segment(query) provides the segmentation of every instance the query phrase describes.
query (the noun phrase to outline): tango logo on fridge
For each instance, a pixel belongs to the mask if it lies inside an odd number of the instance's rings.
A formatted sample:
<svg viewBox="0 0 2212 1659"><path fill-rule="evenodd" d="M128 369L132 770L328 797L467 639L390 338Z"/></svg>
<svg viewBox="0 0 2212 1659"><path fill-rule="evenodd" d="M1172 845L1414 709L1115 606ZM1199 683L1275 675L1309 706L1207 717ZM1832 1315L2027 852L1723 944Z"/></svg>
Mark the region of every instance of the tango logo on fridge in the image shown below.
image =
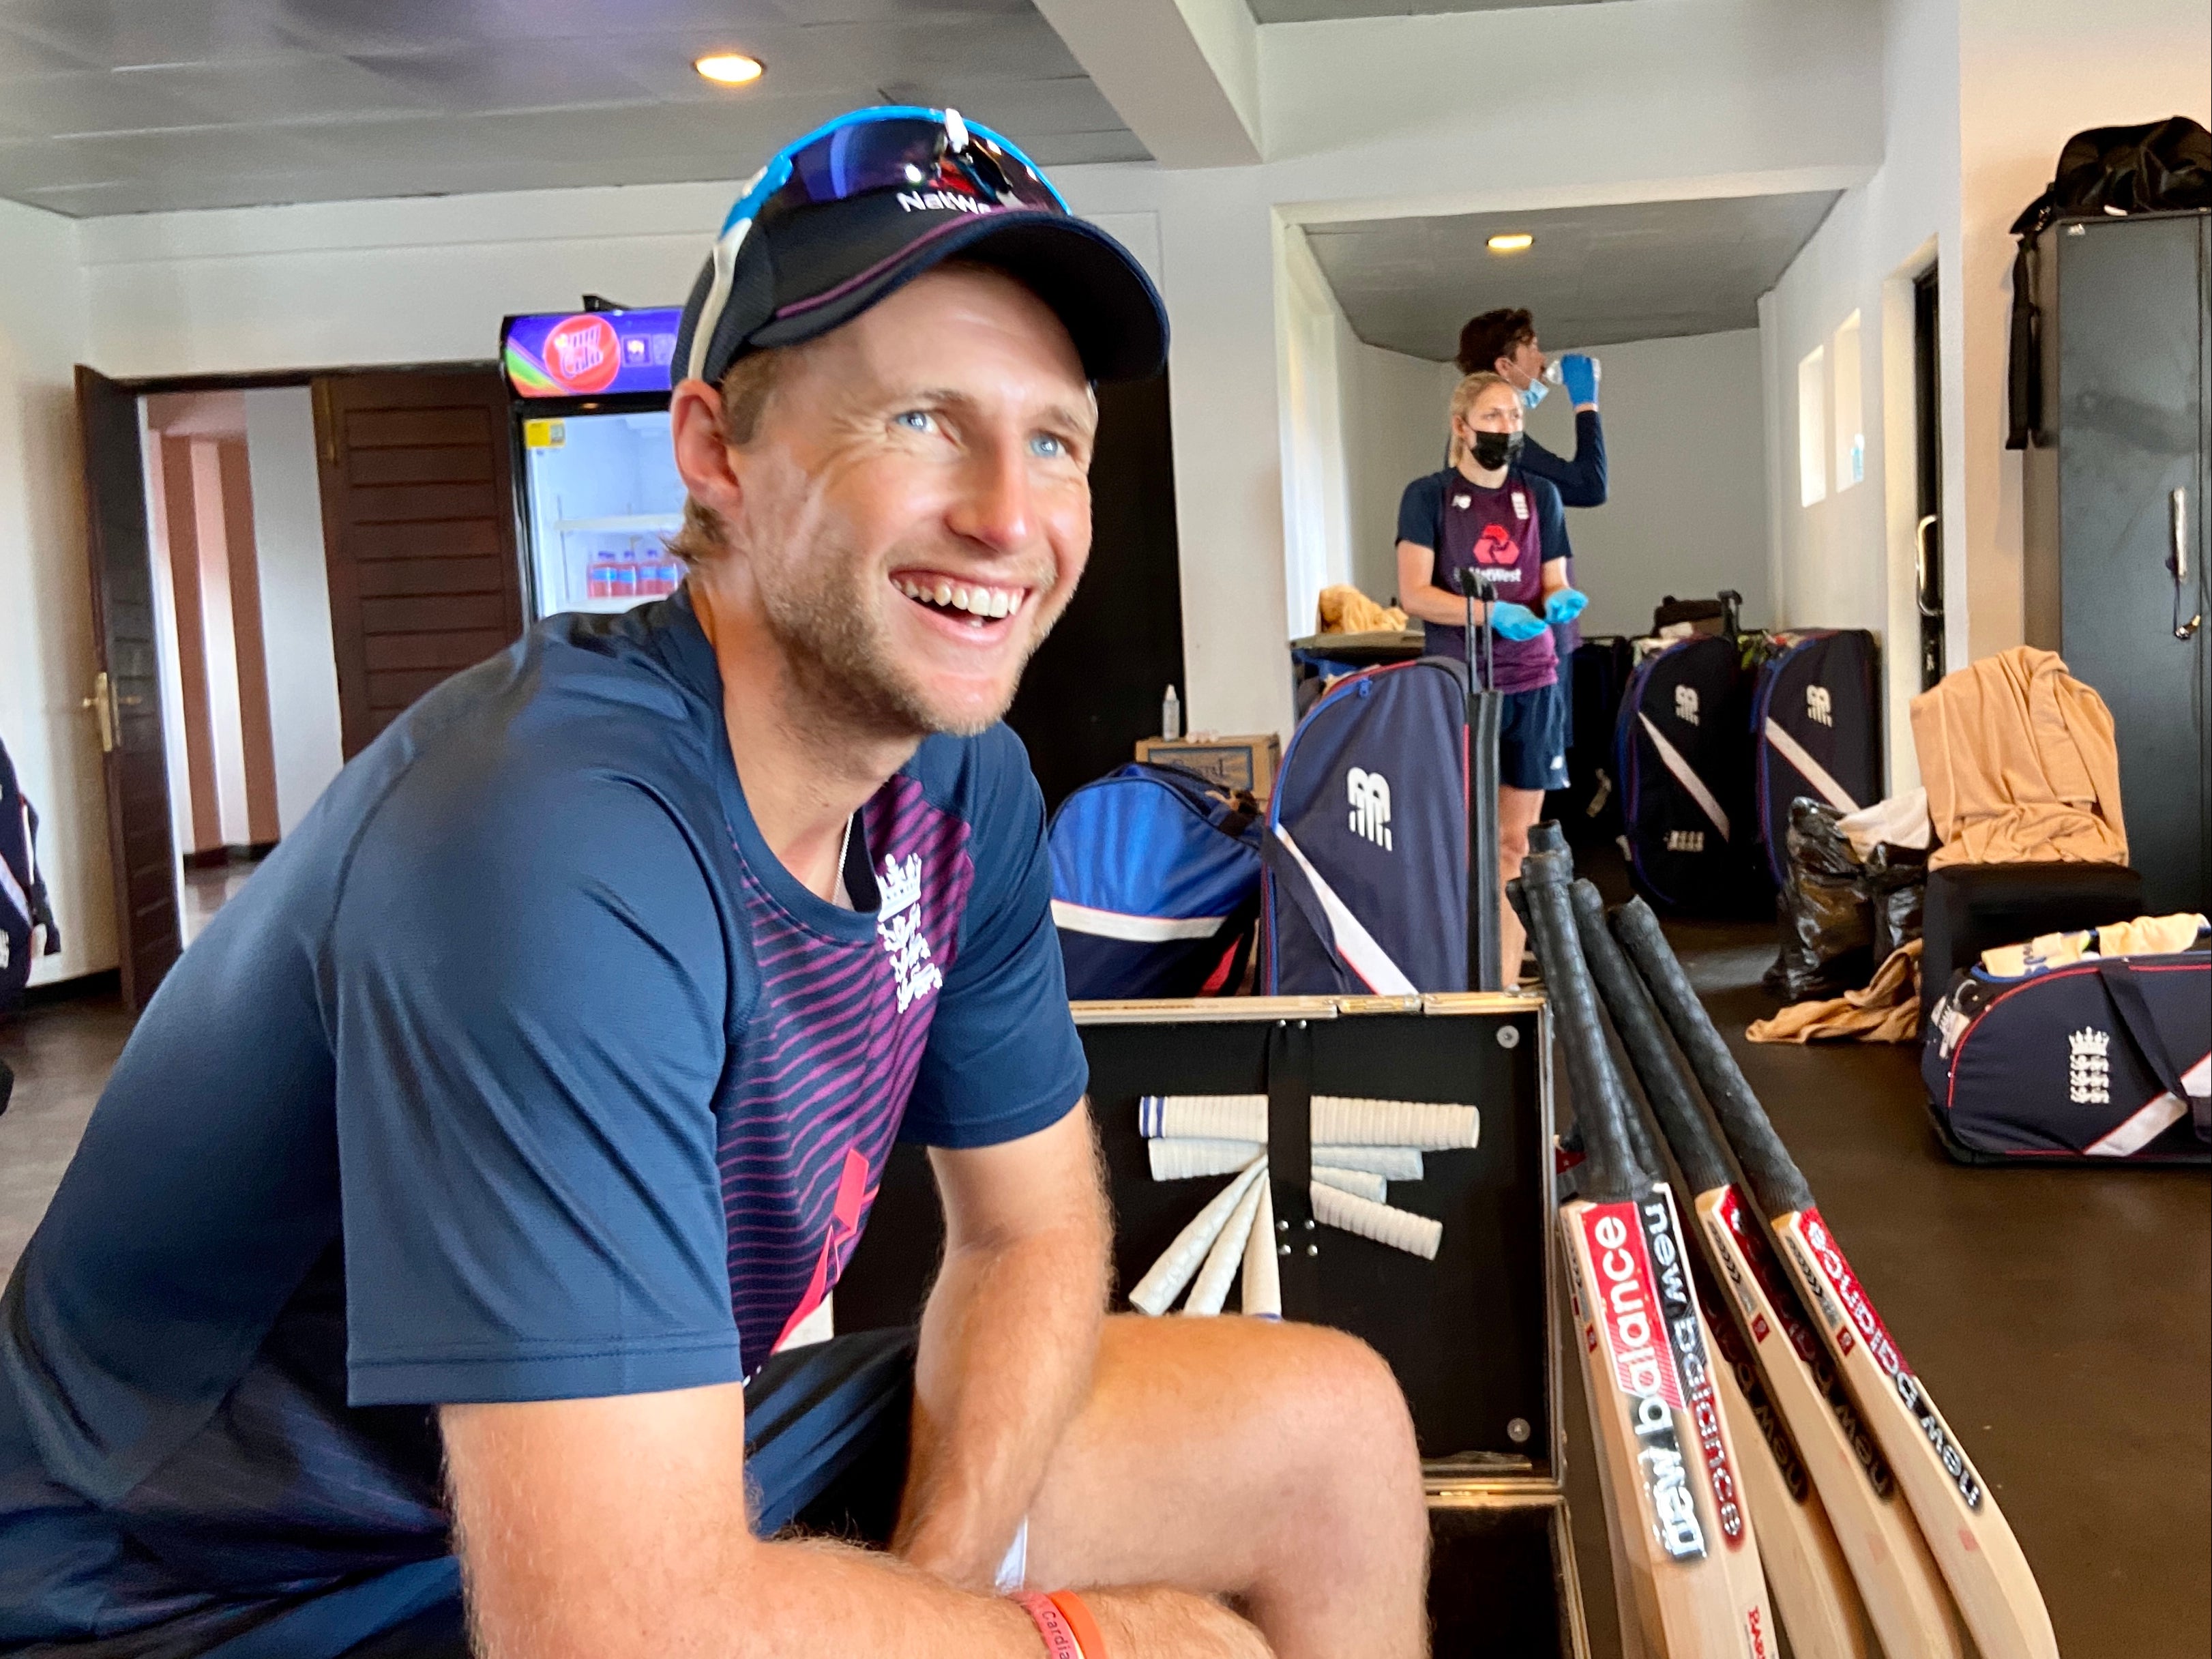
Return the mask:
<svg viewBox="0 0 2212 1659"><path fill-rule="evenodd" d="M1678 719L1692 725L1699 723L1699 700L1698 691L1689 685L1677 685L1674 689L1674 713Z"/></svg>
<svg viewBox="0 0 2212 1659"><path fill-rule="evenodd" d="M1807 712L1808 719L1825 726L1832 727L1832 700L1829 690L1824 686L1816 684L1807 687Z"/></svg>
<svg viewBox="0 0 2212 1659"><path fill-rule="evenodd" d="M1346 775L1351 830L1387 851L1393 851L1389 785L1383 775L1353 767Z"/></svg>

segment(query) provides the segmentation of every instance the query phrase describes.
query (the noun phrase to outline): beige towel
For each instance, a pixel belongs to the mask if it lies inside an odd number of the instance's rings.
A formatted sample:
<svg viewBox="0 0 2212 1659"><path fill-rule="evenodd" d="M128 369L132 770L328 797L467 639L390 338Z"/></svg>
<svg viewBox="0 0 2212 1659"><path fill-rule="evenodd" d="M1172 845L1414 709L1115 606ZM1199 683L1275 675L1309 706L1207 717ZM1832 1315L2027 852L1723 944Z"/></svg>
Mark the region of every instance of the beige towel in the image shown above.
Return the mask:
<svg viewBox="0 0 2212 1659"><path fill-rule="evenodd" d="M1916 939L1893 951L1865 988L1832 1000L1808 1001L1786 1006L1770 1018L1754 1022L1747 1030L1748 1040L1757 1042L1804 1042L1826 1039L1850 1039L1869 1042L1905 1042L1917 1038L1919 1008L1918 985L1922 941Z"/></svg>
<svg viewBox="0 0 2212 1659"><path fill-rule="evenodd" d="M1382 606L1354 586L1337 584L1322 589L1317 600L1318 631L1324 634L1405 631L1410 623L1407 613L1399 608Z"/></svg>
<svg viewBox="0 0 2212 1659"><path fill-rule="evenodd" d="M1911 700L1911 722L1934 828L1942 844L1929 860L1931 868L1954 864L2059 861L2124 864L2128 858L2112 716L2096 691L2071 677L2057 654L2023 646L1973 663Z"/></svg>

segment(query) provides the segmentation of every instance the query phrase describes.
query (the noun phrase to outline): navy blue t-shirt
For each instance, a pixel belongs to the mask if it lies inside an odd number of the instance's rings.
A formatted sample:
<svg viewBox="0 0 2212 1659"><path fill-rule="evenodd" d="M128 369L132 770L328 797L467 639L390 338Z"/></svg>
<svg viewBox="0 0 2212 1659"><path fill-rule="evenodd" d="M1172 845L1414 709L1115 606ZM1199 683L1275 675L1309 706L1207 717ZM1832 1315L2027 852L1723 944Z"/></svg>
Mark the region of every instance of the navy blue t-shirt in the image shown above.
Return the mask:
<svg viewBox="0 0 2212 1659"><path fill-rule="evenodd" d="M858 814L844 870L851 910L805 890L767 848L739 793L712 649L684 597L611 618L557 617L425 698L353 762L178 963L131 1037L53 1202L0 1300L0 1650L58 1641L99 1656L195 1654L244 1630L287 1633L270 1652L314 1651L313 1614L343 1598L390 1606L426 1574L452 1580L433 1405L620 1395L739 1381L834 1285L857 1238L896 1137L956 1148L1004 1142L1058 1121L1086 1086L1053 927L1042 799L1018 740L1002 726L973 739L931 738Z"/></svg>

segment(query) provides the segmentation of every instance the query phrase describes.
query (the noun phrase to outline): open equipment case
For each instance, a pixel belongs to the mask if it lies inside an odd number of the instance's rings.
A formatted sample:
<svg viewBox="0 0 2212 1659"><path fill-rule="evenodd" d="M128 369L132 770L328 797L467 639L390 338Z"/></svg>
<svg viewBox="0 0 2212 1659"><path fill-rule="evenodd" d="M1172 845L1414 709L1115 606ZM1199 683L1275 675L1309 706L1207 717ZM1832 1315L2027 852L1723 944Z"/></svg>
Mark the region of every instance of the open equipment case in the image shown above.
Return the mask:
<svg viewBox="0 0 2212 1659"><path fill-rule="evenodd" d="M1264 1095L1283 1316L1340 1328L1365 1340L1389 1361L1408 1399L1425 1465L1433 1543L1429 1596L1437 1658L1588 1659L1589 1646L1565 1501L1554 1269L1556 1209L1549 1011L1540 995L1477 992L1407 996L1236 998L1074 1004L1115 1209L1115 1310L1161 1252L1223 1183L1216 1179L1154 1181L1138 1117L1140 1097L1167 1095ZM1441 1246L1430 1261L1316 1222L1310 1194L1310 1102L1316 1094L1473 1105L1480 1116L1474 1148L1425 1153L1423 1179L1389 1184L1389 1203L1442 1223ZM836 1290L836 1328L845 1331L915 1322L939 1254L942 1224L925 1153L903 1145L894 1150L865 1234Z"/></svg>

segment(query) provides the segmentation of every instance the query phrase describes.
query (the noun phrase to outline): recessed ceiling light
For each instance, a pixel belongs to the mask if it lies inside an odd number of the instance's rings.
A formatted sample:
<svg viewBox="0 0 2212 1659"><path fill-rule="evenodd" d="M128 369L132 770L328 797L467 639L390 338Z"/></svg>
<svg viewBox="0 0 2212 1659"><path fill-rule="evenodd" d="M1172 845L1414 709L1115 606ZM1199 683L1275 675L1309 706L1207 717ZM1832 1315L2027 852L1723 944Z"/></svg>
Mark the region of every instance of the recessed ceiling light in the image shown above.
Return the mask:
<svg viewBox="0 0 2212 1659"><path fill-rule="evenodd" d="M737 52L720 52L701 57L695 61L694 68L703 77L718 83L732 86L747 84L760 78L764 68L757 59Z"/></svg>
<svg viewBox="0 0 2212 1659"><path fill-rule="evenodd" d="M1486 246L1493 253L1512 253L1528 250L1533 246L1534 235L1528 233L1511 233L1492 235L1487 239Z"/></svg>

